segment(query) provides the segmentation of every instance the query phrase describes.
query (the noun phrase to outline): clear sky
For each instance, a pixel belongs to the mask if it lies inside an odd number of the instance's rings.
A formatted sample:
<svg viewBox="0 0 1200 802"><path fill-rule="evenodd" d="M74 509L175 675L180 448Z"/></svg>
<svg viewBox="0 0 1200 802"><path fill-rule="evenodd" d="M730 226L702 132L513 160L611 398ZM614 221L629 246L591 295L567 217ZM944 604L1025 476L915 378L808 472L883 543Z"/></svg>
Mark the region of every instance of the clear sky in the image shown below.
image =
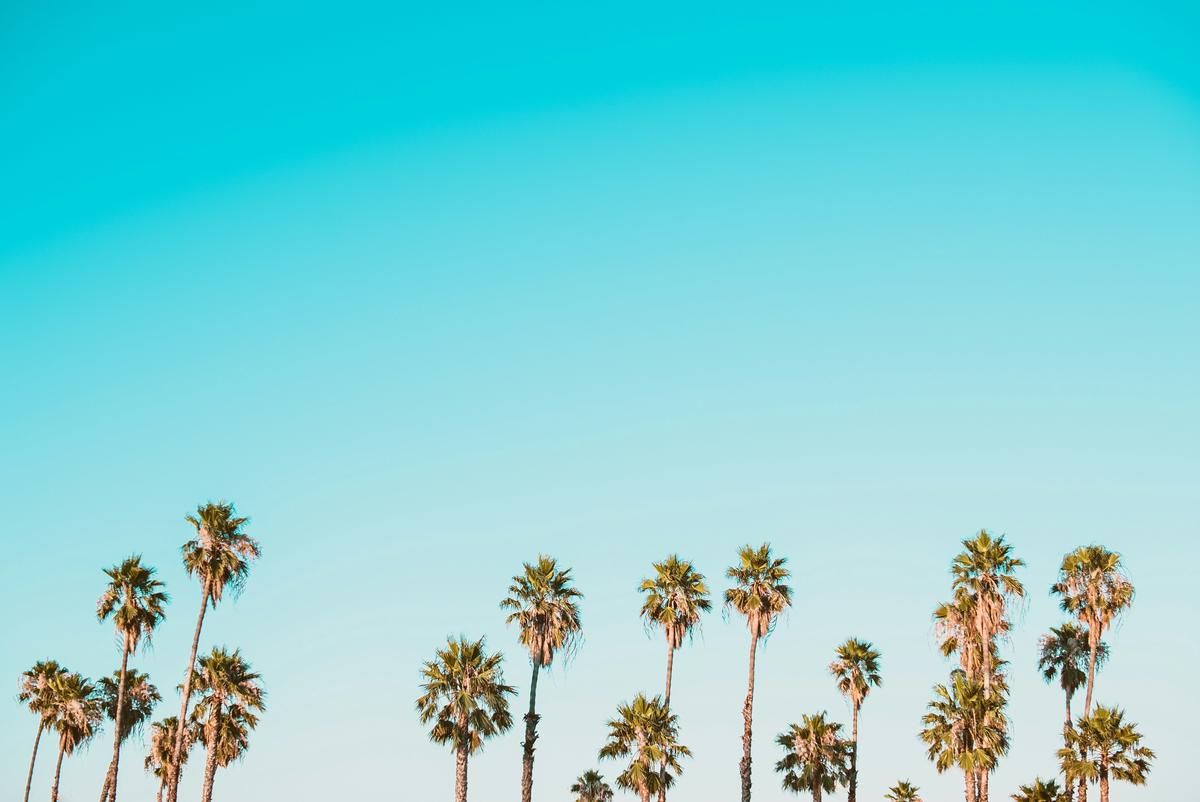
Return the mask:
<svg viewBox="0 0 1200 802"><path fill-rule="evenodd" d="M780 801L773 736L808 711L849 717L824 670L836 642L855 634L884 651L885 686L866 705L861 726L863 802L907 776L939 800L960 798L957 775L935 776L915 735L930 687L949 673L933 644L929 614L947 591L957 541L984 526L1009 535L1030 591L1011 642L1013 747L994 779L995 799L1054 767L1062 698L1034 672L1036 637L1061 618L1046 591L1064 551L1095 540L1123 552L1139 593L1099 682L1098 700L1125 705L1160 755L1148 790L1119 790L1117 799L1181 802L1194 798L1194 694L1200 374L1200 14L1183 3L810 4L739 12L695 3L428 7L233 3L7 3L0 11L0 525L1 677L50 656L95 677L117 667L117 645L92 614L106 567L134 551L159 568L174 599L151 651L133 661L169 692L160 715L172 713L200 594L178 562L187 513L206 498L234 499L265 548L243 596L210 615L201 646L238 645L266 679L270 705L245 762L217 775L221 800L450 799L452 756L428 741L413 712L419 665L450 634L486 635L524 696L529 667L497 607L511 573L542 549L577 569L587 637L575 660L543 680L535 800L563 800L572 777L592 766L615 704L662 684L664 646L639 624L637 582L670 550L693 559L718 591L739 543L771 540L795 570L796 605L759 655L755 800ZM745 628L714 613L677 660L673 697L692 759L675 798L700 802L735 797L747 642ZM471 763L472 800L509 802L518 792L520 736L513 731ZM36 722L13 702L0 716L0 779L9 795L23 780ZM64 768L64 802L96 798L109 736ZM126 750L121 787L140 800L154 792L136 744ZM35 794L47 794L53 750L42 750Z"/></svg>

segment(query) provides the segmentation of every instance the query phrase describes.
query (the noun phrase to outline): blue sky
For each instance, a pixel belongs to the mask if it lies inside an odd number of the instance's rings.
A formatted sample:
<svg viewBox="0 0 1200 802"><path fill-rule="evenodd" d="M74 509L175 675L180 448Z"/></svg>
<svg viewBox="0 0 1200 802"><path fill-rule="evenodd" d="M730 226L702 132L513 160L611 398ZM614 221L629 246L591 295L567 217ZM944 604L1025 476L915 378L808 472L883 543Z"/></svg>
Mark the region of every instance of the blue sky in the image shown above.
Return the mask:
<svg viewBox="0 0 1200 802"><path fill-rule="evenodd" d="M1012 640L1014 747L992 783L997 792L1052 772L1062 699L1034 671L1036 637L1061 619L1046 591L1062 553L1093 540L1123 552L1139 592L1099 684L1098 699L1125 705L1160 756L1149 789L1121 789L1120 798L1184 802L1196 645L1180 625L1195 618L1194 584L1200 274L1200 17L1185 4L1035 3L766 8L659 6L453 8L216 4L194 12L150 3L48 5L16 2L0 10L0 365L0 501L4 501L4 677L50 655L94 677L117 666L111 631L92 620L104 567L135 551L159 567L173 597L168 620L139 665L167 689L180 678L200 593L178 564L187 511L208 497L236 500L265 548L244 595L210 616L202 644L239 646L267 679L270 707L246 760L216 778L223 799L449 798L454 775L450 753L430 744L412 712L420 665L449 633L484 635L508 656L508 679L524 689L529 669L496 606L512 573L541 549L574 566L586 597L584 648L540 686L542 725L535 799L562 799L573 776L592 766L616 703L662 684L663 646L640 628L636 584L670 550L692 558L718 591L738 544L768 540L792 560L798 601L759 657L755 799L780 800L772 736L809 711L849 718L824 669L834 645L851 634L874 640L884 652L885 686L863 711L863 797L907 776L937 799L958 798L958 778L934 775L915 736L928 692L950 669L934 649L928 613L946 594L957 541L983 526L1009 534L1030 590ZM693 759L678 788L682 801L734 796L747 635L715 613L678 659L674 698ZM519 735L511 733L472 763L472 800L510 800L519 780ZM14 704L0 720L2 781L22 781L35 722ZM64 768L64 801L96 796L107 738ZM136 745L127 749L121 788L152 794ZM53 760L45 749L36 781L44 794Z"/></svg>

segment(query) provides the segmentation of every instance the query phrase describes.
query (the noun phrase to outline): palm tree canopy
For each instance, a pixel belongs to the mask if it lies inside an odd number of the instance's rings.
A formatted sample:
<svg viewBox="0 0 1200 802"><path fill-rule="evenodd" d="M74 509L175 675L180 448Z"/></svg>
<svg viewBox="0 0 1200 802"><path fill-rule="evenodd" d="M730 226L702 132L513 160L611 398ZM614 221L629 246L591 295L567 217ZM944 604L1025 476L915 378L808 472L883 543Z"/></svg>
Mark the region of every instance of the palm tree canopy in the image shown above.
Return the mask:
<svg viewBox="0 0 1200 802"><path fill-rule="evenodd" d="M1091 714L1079 718L1075 728L1066 732L1067 744L1059 753L1064 769L1082 779L1093 779L1103 771L1105 766L1113 778L1137 785L1144 784L1156 754L1150 749L1142 745L1142 735L1135 724L1125 721L1123 709L1097 705ZM1085 753L1089 756L1086 761L1078 756Z"/></svg>
<svg viewBox="0 0 1200 802"><path fill-rule="evenodd" d="M53 703L52 680L56 677L70 673L53 659L36 662L33 667L23 672L19 679L18 701L27 705L31 712L41 717L46 716L50 711Z"/></svg>
<svg viewBox="0 0 1200 802"><path fill-rule="evenodd" d="M1089 658L1089 644L1087 632L1072 623L1067 623L1060 627L1053 628L1039 640L1039 652L1038 667L1046 682L1051 682L1057 677L1063 690L1071 695L1086 683ZM1108 645L1100 641L1097 652L1097 664L1103 663L1108 658Z"/></svg>
<svg viewBox="0 0 1200 802"><path fill-rule="evenodd" d="M261 677L242 656L239 650L230 651L215 646L210 654L199 658L197 669L193 672L192 686L198 696L189 721L195 729L194 738L208 743L212 741L216 743L218 765L226 765L244 751L249 731L257 725L256 713L265 710L265 692L262 687Z"/></svg>
<svg viewBox="0 0 1200 802"><path fill-rule="evenodd" d="M791 604L792 596L791 588L785 583L791 572L785 568L786 558L776 558L772 556L770 545L765 543L757 549L745 544L738 552L739 563L727 569L726 576L736 584L725 592L725 609L734 609L745 617L753 638L765 638L772 630L777 616Z"/></svg>
<svg viewBox="0 0 1200 802"><path fill-rule="evenodd" d="M653 564L656 576L644 580L638 589L646 595L640 613L648 626L658 626L662 628L672 649L679 648L684 640L699 623L701 614L711 609L708 590L702 574L697 571L689 561L682 560L676 555L670 555L665 561Z"/></svg>
<svg viewBox="0 0 1200 802"><path fill-rule="evenodd" d="M213 746L216 764L220 767L226 767L242 757L249 746L250 732L255 729L259 720L256 714L241 704L234 703L221 707L217 714L206 711L207 715L197 715L194 711L190 717L191 725L190 741L206 741L205 737L209 732L213 732Z"/></svg>
<svg viewBox="0 0 1200 802"><path fill-rule="evenodd" d="M569 651L577 644L581 631L581 622L578 604L583 595L573 587L570 569L560 569L554 559L540 554L534 563L524 563L522 573L513 577L508 596L500 603L500 607L511 611L505 621L519 626L519 640L529 651L531 660L535 665L544 666L550 664L556 652L564 648Z"/></svg>
<svg viewBox="0 0 1200 802"><path fill-rule="evenodd" d="M631 757L631 762L615 780L619 787L634 791L644 790L655 795L661 787L670 788L683 769L678 758L691 756L690 750L678 741L678 716L670 712L661 696L648 697L639 693L631 702L618 706L617 716L607 722L609 732L605 743L599 753L600 758L611 759Z"/></svg>
<svg viewBox="0 0 1200 802"><path fill-rule="evenodd" d="M63 750L68 756L98 733L103 717L101 703L94 685L88 679L77 673L62 673L54 676L50 681L49 696L51 700L48 719L51 726L58 732Z"/></svg>
<svg viewBox="0 0 1200 802"><path fill-rule="evenodd" d="M139 730L152 713L155 704L162 700L156 687L150 683L148 675L140 673L135 669L129 669L126 673L126 683L124 705L122 711L120 741L125 741L130 735ZM97 684L97 690L104 714L109 720L116 720L120 678L119 669L110 677L102 677Z"/></svg>
<svg viewBox="0 0 1200 802"><path fill-rule="evenodd" d="M97 603L97 619L103 621L112 616L117 633L129 642L131 652L136 650L144 637L148 641L152 632L165 616L164 608L170 598L162 589L164 584L154 578L155 568L142 565L140 555L133 555L118 565L104 571L109 580L108 585Z"/></svg>
<svg viewBox="0 0 1200 802"><path fill-rule="evenodd" d="M986 691L982 683L968 678L963 671L952 672L950 684L934 686L934 698L928 705L928 712L922 717L923 727L920 736L927 745L927 755L939 774L955 767L970 772L979 769L988 770L993 769L998 758L1008 751L1007 722L1003 710L1005 701L1000 693Z"/></svg>
<svg viewBox="0 0 1200 802"><path fill-rule="evenodd" d="M426 681L421 686L423 692L415 704L422 724L434 722L429 736L436 743L449 743L455 751L465 747L470 755L480 749L484 740L511 728L512 722L507 697L517 693L514 687L504 684L501 653L487 654L484 638L473 642L462 637L449 639L446 648L438 650L434 659L425 663L421 672Z"/></svg>
<svg viewBox="0 0 1200 802"><path fill-rule="evenodd" d="M836 648L836 659L827 667L835 679L839 690L843 695L849 698L854 706L858 707L870 692L871 687L879 687L881 683L879 660L881 656L871 643L851 637Z"/></svg>
<svg viewBox="0 0 1200 802"><path fill-rule="evenodd" d="M595 770L587 770L572 784L569 790L576 798L575 802L611 802L614 796L612 788L606 783L602 774Z"/></svg>
<svg viewBox="0 0 1200 802"><path fill-rule="evenodd" d="M777 737L777 743L785 749L786 755L776 763L776 771L784 774L782 784L785 789L798 793L814 790L818 787L828 793L833 793L838 785L845 785L849 780L849 769L850 743L841 737L841 725L827 720L823 712L815 715L804 715L801 724L792 724L788 730Z"/></svg>
<svg viewBox="0 0 1200 802"><path fill-rule="evenodd" d="M168 776L174 756L175 741L178 719L174 715L151 724L149 751L144 762L145 769L160 779ZM181 751L181 764L186 764L193 741L193 734L190 729L184 729L184 747Z"/></svg>
<svg viewBox="0 0 1200 802"><path fill-rule="evenodd" d="M249 519L237 516L233 505L225 502L209 502L198 507L195 514L186 516L186 520L195 527L197 536L182 546L184 566L189 576L196 575L208 589L208 598L215 604L220 601L227 587L236 594L241 591L249 571L250 563L261 555L259 543L245 533L244 528Z"/></svg>
<svg viewBox="0 0 1200 802"><path fill-rule="evenodd" d="M1033 783L1019 786L1018 793L1012 795L1012 799L1016 802L1071 802L1071 793L1069 789L1061 789L1056 780L1044 781L1040 777L1035 779Z"/></svg>
<svg viewBox="0 0 1200 802"><path fill-rule="evenodd" d="M1098 639L1113 620L1132 604L1134 593L1132 584L1124 572L1120 555L1097 545L1081 547L1065 556L1061 564L1059 578L1050 591L1060 597L1063 611L1074 616Z"/></svg>
<svg viewBox="0 0 1200 802"><path fill-rule="evenodd" d="M919 788L907 781L899 781L896 785L892 786L886 794L884 798L892 802L924 802L919 794Z"/></svg>

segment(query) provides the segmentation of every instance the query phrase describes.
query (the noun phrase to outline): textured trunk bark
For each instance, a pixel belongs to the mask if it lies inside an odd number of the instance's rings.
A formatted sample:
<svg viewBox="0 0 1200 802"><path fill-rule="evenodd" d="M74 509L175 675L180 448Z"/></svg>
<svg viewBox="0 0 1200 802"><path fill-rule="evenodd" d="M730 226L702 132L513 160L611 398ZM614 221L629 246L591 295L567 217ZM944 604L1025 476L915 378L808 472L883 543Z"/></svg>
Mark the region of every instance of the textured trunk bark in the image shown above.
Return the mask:
<svg viewBox="0 0 1200 802"><path fill-rule="evenodd" d="M156 798L156 802L163 802L163 796L166 779L165 772L164 775L160 780L160 783L158 789Z"/></svg>
<svg viewBox="0 0 1200 802"><path fill-rule="evenodd" d="M217 724L220 720L222 712L219 701L211 712L213 717L206 735L206 759L201 798L201 802L211 802L217 764L216 739L218 728Z"/></svg>
<svg viewBox="0 0 1200 802"><path fill-rule="evenodd" d="M536 694L540 663L534 662L532 672L529 709L525 717L525 739L523 743L523 754L521 796L523 802L531 802L534 754L535 743L537 738L536 727L540 717L536 713Z"/></svg>
<svg viewBox="0 0 1200 802"><path fill-rule="evenodd" d="M1093 696L1093 690L1095 679L1095 670L1096 666L1099 637L1093 638L1091 624L1089 624L1089 662L1087 688L1086 690L1084 716L1089 715Z"/></svg>
<svg viewBox="0 0 1200 802"><path fill-rule="evenodd" d="M1077 797L1079 802L1087 802L1087 785L1086 780L1081 779L1079 783Z"/></svg>
<svg viewBox="0 0 1200 802"><path fill-rule="evenodd" d="M975 786L976 780L974 771L964 771L964 793L966 802L976 802Z"/></svg>
<svg viewBox="0 0 1200 802"><path fill-rule="evenodd" d="M1109 802L1109 769L1106 761L1102 763L1099 775L1100 802Z"/></svg>
<svg viewBox="0 0 1200 802"><path fill-rule="evenodd" d="M756 646L758 638L752 633L749 658L748 689L743 708L744 729L743 734L743 754L740 764L741 796L741 802L751 802L751 755L752 733L752 718L755 672Z"/></svg>
<svg viewBox="0 0 1200 802"><path fill-rule="evenodd" d="M32 756L30 761L26 787L24 797L24 802L28 802L30 794L35 765L40 743L40 739L45 727L45 719L40 717L34 743Z"/></svg>
<svg viewBox="0 0 1200 802"><path fill-rule="evenodd" d="M1064 735L1072 728L1072 714L1071 707L1073 694L1070 691L1065 694L1066 699L1065 706L1065 712Z"/></svg>
<svg viewBox="0 0 1200 802"><path fill-rule="evenodd" d="M182 752L188 707L190 700L193 673L196 661L200 636L210 594L210 585L206 581L203 586L202 603L194 633L190 659L183 684L182 701L175 736L172 767L168 784L168 802L177 802L179 776L182 760Z"/></svg>
<svg viewBox="0 0 1200 802"><path fill-rule="evenodd" d="M122 648L122 658L118 690L116 714L114 718L114 737L113 756L106 775L99 802L107 802L110 798L115 802L117 795L117 786L119 767L119 756L121 744L121 731L123 719L123 711L126 688L127 664L130 651L130 639L126 634Z"/></svg>
<svg viewBox="0 0 1200 802"><path fill-rule="evenodd" d="M664 703L669 714L670 708L671 691L673 671L673 656L675 650L668 639L668 645L665 690ZM660 768L660 780L658 793L657 797L659 802L665 802L667 793L666 785L667 775L667 763L664 759Z"/></svg>
<svg viewBox="0 0 1200 802"><path fill-rule="evenodd" d="M60 735L59 751L51 790L51 798L50 802L57 802L62 763L65 750L65 742Z"/></svg>
<svg viewBox="0 0 1200 802"><path fill-rule="evenodd" d="M852 707L852 724L850 780L848 791L848 802L856 802L857 772L858 742L858 726L859 704L855 703Z"/></svg>
<svg viewBox="0 0 1200 802"><path fill-rule="evenodd" d="M456 802L467 802L468 764L468 753L465 745L458 745L455 750L456 764L456 773L455 798Z"/></svg>
<svg viewBox="0 0 1200 802"><path fill-rule="evenodd" d="M985 769L980 772L979 790L979 794L977 802L988 802L989 798L989 787L990 771Z"/></svg>

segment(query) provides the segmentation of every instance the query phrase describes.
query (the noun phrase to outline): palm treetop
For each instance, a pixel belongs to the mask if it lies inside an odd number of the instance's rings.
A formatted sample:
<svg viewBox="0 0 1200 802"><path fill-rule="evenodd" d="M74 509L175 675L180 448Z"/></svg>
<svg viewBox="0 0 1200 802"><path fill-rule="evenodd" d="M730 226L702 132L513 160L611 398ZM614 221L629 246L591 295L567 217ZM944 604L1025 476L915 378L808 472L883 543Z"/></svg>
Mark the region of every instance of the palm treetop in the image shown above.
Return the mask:
<svg viewBox="0 0 1200 802"><path fill-rule="evenodd" d="M540 554L535 562L523 564L523 572L513 577L508 596L500 604L501 609L511 610L505 621L519 626L519 641L529 650L531 662L539 666L549 665L557 651L565 648L570 652L579 641L581 634L581 621L578 602L583 596L573 585L570 569L560 569L554 559Z"/></svg>
<svg viewBox="0 0 1200 802"><path fill-rule="evenodd" d="M249 563L261 555L261 549L257 541L245 533L244 528L250 519L237 516L233 504L225 502L209 502L199 506L195 514L186 516L186 520L195 527L197 536L186 542L182 548L184 565L188 575L198 575L207 590L207 598L215 604L220 601L226 588L232 589L235 595L241 591L249 571Z"/></svg>
<svg viewBox="0 0 1200 802"><path fill-rule="evenodd" d="M26 704L31 712L43 717L49 713L52 700L52 680L56 677L70 673L67 669L54 660L44 660L36 663L28 670L21 673L19 680L18 702Z"/></svg>
<svg viewBox="0 0 1200 802"><path fill-rule="evenodd" d="M435 659L424 663L422 673L425 681L421 686L423 693L415 702L421 723L435 722L429 737L436 743L449 743L456 751L465 745L470 755L481 748L483 740L512 728L512 719L506 697L516 693L516 689L504 683L502 667L503 658L500 653L487 654L484 638L471 642L462 636L448 639L446 647L437 651Z"/></svg>
<svg viewBox="0 0 1200 802"><path fill-rule="evenodd" d="M153 630L165 616L164 608L170 598L162 589L165 584L154 578L155 568L142 565L140 555L133 555L117 565L103 571L110 581L97 603L96 617L101 622L111 617L118 633L128 640L130 651L136 651L143 638L149 640Z"/></svg>
<svg viewBox="0 0 1200 802"><path fill-rule="evenodd" d="M149 719L156 704L161 701L161 696L155 686L149 682L149 676L134 669L129 669L126 673L126 683L124 705L122 712L120 740L124 741L132 734L139 731L144 722ZM101 677L97 683L97 691L104 714L110 720L116 720L120 680L119 669L110 677Z"/></svg>
<svg viewBox="0 0 1200 802"><path fill-rule="evenodd" d="M994 769L997 759L1008 752L1007 720L1004 713L1005 700L1001 694L987 691L983 683L969 678L961 669L951 673L950 683L934 686L934 699L928 703L928 711L922 718L923 727L920 736L928 747L927 755L939 774L956 767L967 771Z"/></svg>
<svg viewBox="0 0 1200 802"><path fill-rule="evenodd" d="M609 732L605 743L599 753L600 757L610 759L632 757L630 764L616 779L617 786L629 790L657 794L660 788L670 788L683 769L679 758L692 756L690 749L678 741L678 716L670 711L661 696L648 697L639 693L632 701L618 706L617 716L607 722Z"/></svg>
<svg viewBox="0 0 1200 802"><path fill-rule="evenodd" d="M871 687L879 687L881 683L879 660L881 656L872 643L854 638L850 638L836 648L836 659L829 664L828 671L835 677L839 691L850 699L855 706L859 706L870 692Z"/></svg>
<svg viewBox="0 0 1200 802"><path fill-rule="evenodd" d="M1101 767L1106 767L1111 777L1136 785L1145 784L1152 762L1156 757L1155 752L1141 744L1142 736L1135 723L1125 721L1125 710L1098 704L1090 714L1079 718L1076 727L1066 732L1067 745L1058 752L1069 774L1089 779L1100 774ZM1087 754L1089 766L1080 766L1080 754Z"/></svg>
<svg viewBox="0 0 1200 802"><path fill-rule="evenodd" d="M777 737L776 742L788 752L776 765L776 771L784 774L782 784L785 789L797 792L821 790L827 793L833 793L839 784L846 784L849 779L850 742L841 737L841 725L827 720L825 711L817 714L803 716L802 723L790 725L789 729Z"/></svg>
<svg viewBox="0 0 1200 802"><path fill-rule="evenodd" d="M758 549L747 544L738 550L739 563L726 570L726 576L736 584L724 594L726 610L733 609L745 616L753 638L763 638L771 632L778 615L791 605L792 589L785 583L791 572L785 568L786 558L772 556L770 544L764 543Z"/></svg>
<svg viewBox="0 0 1200 802"><path fill-rule="evenodd" d="M1124 571L1120 555L1099 545L1082 546L1066 555L1061 563L1059 580L1052 586L1051 593L1061 596L1061 606L1064 611L1076 617L1082 624L1102 630L1108 627L1111 621L1133 602L1134 588Z"/></svg>
<svg viewBox="0 0 1200 802"><path fill-rule="evenodd" d="M1024 561L1012 556L1013 547L1006 543L1003 535L994 537L984 528L976 536L962 541L963 551L956 556L952 564L953 584L977 594L993 594L1003 596L1024 597L1024 588L1022 584L1013 574L1016 569L1025 565Z"/></svg>
<svg viewBox="0 0 1200 802"><path fill-rule="evenodd" d="M611 802L614 796L612 788L608 784L601 773L595 770L587 770L572 784L569 790L576 798L575 802Z"/></svg>
<svg viewBox="0 0 1200 802"><path fill-rule="evenodd" d="M50 714L51 724L59 734L63 751L69 755L98 732L103 716L100 702L94 684L79 673L62 673L53 677L50 684L51 705Z"/></svg>
<svg viewBox="0 0 1200 802"><path fill-rule="evenodd" d="M1089 644L1087 632L1069 622L1060 627L1051 627L1050 632L1039 639L1039 649L1038 668L1046 682L1051 682L1057 677L1063 690L1073 694L1086 683L1089 654ZM1102 663L1108 658L1108 645L1100 641L1097 652L1097 663Z"/></svg>
<svg viewBox="0 0 1200 802"><path fill-rule="evenodd" d="M1044 781L1040 777L1035 779L1033 783L1019 786L1018 792L1010 797L1016 802L1071 802L1071 795L1070 790L1060 788L1056 780Z"/></svg>
<svg viewBox="0 0 1200 802"><path fill-rule="evenodd" d="M261 675L251 670L251 666L237 649L230 651L223 647L214 647L210 654L200 657L193 675L193 686L201 697L195 707L193 714L198 720L209 714L209 708L217 705L243 708L248 711L265 711L265 691L262 686Z"/></svg>
<svg viewBox="0 0 1200 802"><path fill-rule="evenodd" d="M892 786L883 797L890 802L923 802L922 798L919 794L919 788L908 781L899 781L896 785Z"/></svg>
<svg viewBox="0 0 1200 802"><path fill-rule="evenodd" d="M144 762L144 769L160 779L165 777L174 756L174 742L178 721L174 715L155 722L150 725L149 750ZM185 729L185 748L181 750L181 763L187 762L193 740L193 734L190 729Z"/></svg>
<svg viewBox="0 0 1200 802"><path fill-rule="evenodd" d="M695 570L692 563L672 554L663 561L653 564L656 576L644 580L638 589L646 595L640 613L648 626L659 626L664 630L669 646L674 649L680 647L685 637L690 636L693 628L699 624L701 614L710 610L709 592L702 574Z"/></svg>

